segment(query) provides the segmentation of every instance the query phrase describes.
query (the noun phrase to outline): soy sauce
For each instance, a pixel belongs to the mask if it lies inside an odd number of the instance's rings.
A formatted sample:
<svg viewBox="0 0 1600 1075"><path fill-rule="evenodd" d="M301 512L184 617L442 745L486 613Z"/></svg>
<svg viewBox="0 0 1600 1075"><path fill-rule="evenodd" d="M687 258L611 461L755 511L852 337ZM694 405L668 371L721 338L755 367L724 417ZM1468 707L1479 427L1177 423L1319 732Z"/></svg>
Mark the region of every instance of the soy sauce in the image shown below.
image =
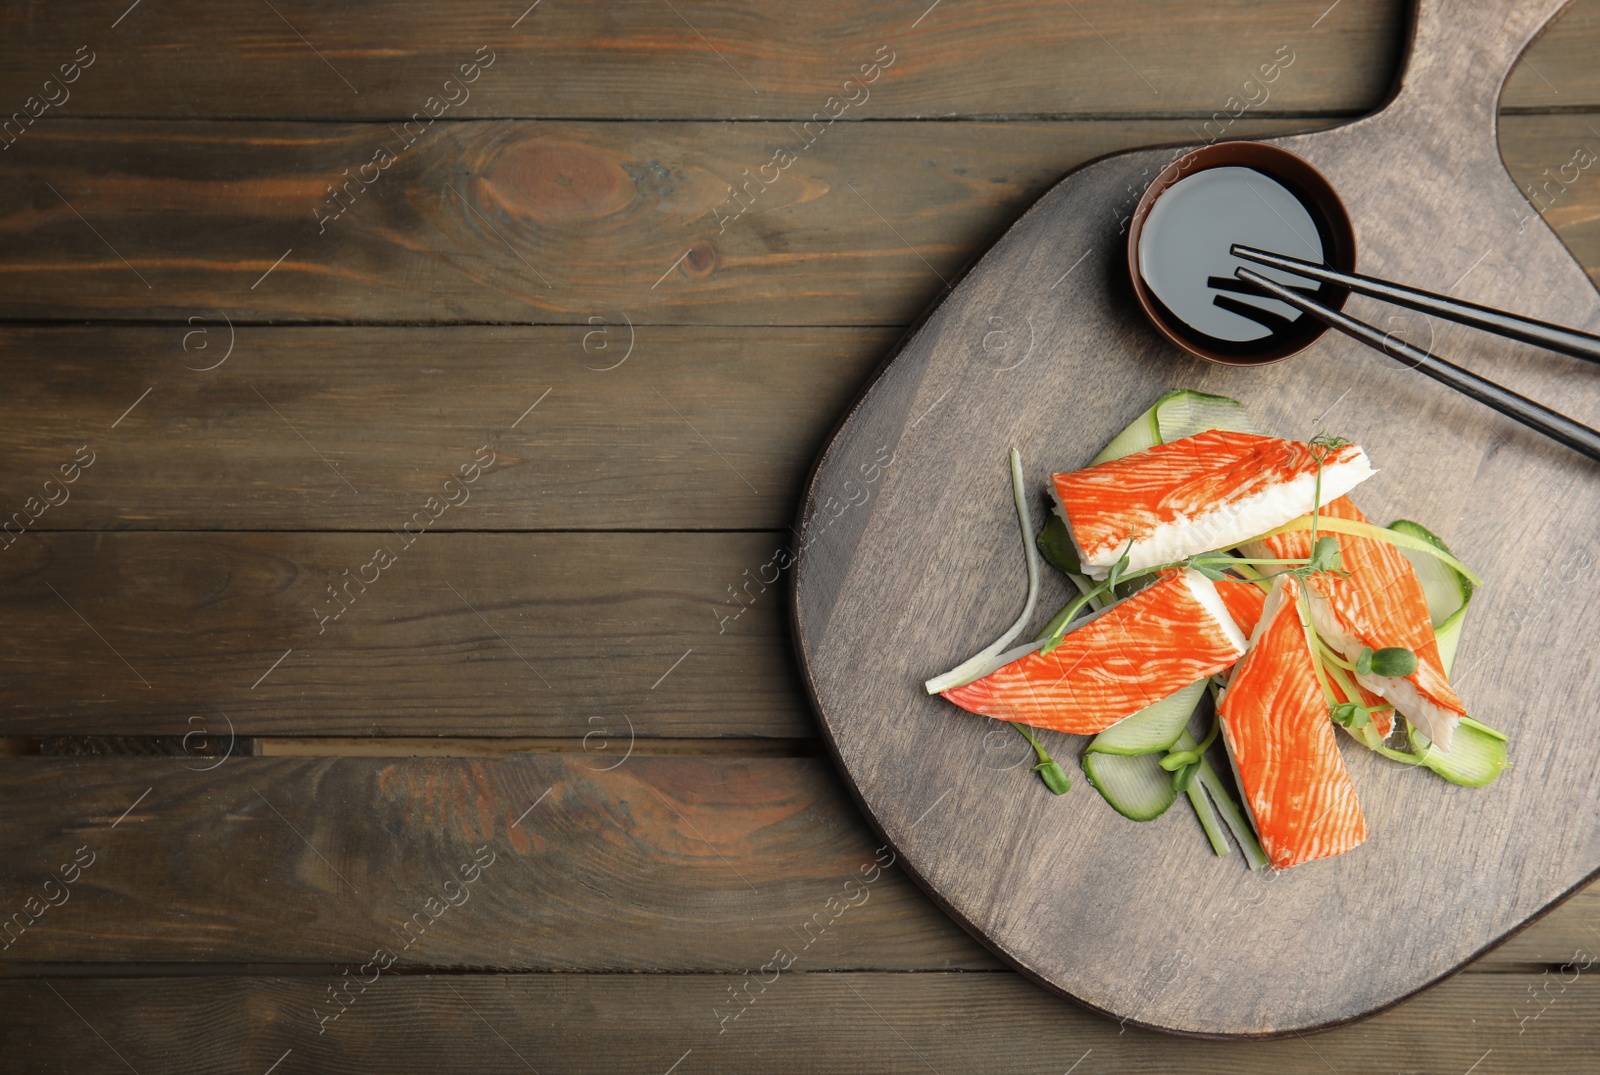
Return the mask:
<svg viewBox="0 0 1600 1075"><path fill-rule="evenodd" d="M1255 168L1220 166L1202 170L1173 183L1153 202L1138 242L1140 275L1174 331L1211 350L1241 356L1279 345L1286 339L1319 330L1313 319L1285 303L1261 296L1233 277L1234 269L1242 265L1326 303L1331 295L1313 280L1241 260L1229 253L1230 244L1237 243L1320 263L1333 243L1329 230L1298 193L1283 182Z"/></svg>

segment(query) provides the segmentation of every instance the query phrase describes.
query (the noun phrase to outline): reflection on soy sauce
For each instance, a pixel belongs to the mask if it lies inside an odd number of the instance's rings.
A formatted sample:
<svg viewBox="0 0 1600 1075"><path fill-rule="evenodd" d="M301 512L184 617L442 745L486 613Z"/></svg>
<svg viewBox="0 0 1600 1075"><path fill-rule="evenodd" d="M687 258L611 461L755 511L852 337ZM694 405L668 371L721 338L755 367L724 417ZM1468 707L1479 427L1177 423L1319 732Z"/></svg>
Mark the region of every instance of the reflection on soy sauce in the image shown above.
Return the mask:
<svg viewBox="0 0 1600 1075"><path fill-rule="evenodd" d="M1239 166L1219 166L1197 171L1166 188L1152 205L1138 241L1138 265L1144 283L1174 330L1199 346L1225 354L1245 356L1279 346L1288 338L1317 330L1302 313L1287 304L1261 296L1232 276L1235 268L1243 263L1228 251L1234 242L1321 263L1334 243L1326 225L1290 185L1257 169ZM1322 290L1316 283L1290 273L1251 265L1255 270L1314 296Z"/></svg>

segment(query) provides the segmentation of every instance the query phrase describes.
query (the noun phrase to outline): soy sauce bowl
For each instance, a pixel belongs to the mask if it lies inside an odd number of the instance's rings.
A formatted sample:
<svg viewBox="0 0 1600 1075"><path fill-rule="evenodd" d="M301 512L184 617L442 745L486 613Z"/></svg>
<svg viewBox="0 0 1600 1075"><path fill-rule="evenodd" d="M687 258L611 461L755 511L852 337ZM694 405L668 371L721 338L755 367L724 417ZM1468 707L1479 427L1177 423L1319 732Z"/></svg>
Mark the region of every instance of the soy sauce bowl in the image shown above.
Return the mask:
<svg viewBox="0 0 1600 1075"><path fill-rule="evenodd" d="M1276 213L1268 200L1262 198L1258 223L1270 229L1281 226L1298 238L1303 236L1306 217L1316 230L1323 263L1346 272L1355 271L1356 251L1354 229L1344 205L1327 179L1308 162L1288 151L1265 143L1237 141L1217 143L1194 150L1172 162L1150 183L1132 215L1128 232L1127 261L1134 292L1146 315L1161 334L1188 353L1213 362L1235 366L1257 366L1279 361L1307 348L1327 330L1321 321L1303 314L1256 339L1234 340L1213 335L1191 324L1167 305L1148 282L1140 251L1147 223L1161 196L1180 182L1215 168L1247 168L1273 182L1263 185L1275 198L1282 198L1272 185L1287 191L1305 212L1305 219ZM1208 248L1194 255L1195 272L1231 279L1235 265L1262 268L1227 255L1224 241L1220 254ZM1305 285L1308 295L1331 309L1341 309L1349 295L1345 288L1283 275L1280 280ZM1247 301L1253 308L1263 305L1247 292L1225 293L1225 301ZM1259 236L1230 239L1245 245L1270 246ZM1275 304L1293 314L1293 308Z"/></svg>

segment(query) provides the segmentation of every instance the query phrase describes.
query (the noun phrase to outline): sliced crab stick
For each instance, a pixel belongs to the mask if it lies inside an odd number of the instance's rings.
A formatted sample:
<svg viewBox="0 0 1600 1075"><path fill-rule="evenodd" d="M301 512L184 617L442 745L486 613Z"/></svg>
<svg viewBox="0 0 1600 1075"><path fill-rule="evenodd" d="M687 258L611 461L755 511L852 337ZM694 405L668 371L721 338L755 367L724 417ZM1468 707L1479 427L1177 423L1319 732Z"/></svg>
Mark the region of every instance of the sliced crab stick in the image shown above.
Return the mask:
<svg viewBox="0 0 1600 1075"><path fill-rule="evenodd" d="M1341 496L1374 473L1362 448L1348 444L1324 453L1318 500L1317 449L1310 444L1214 429L1071 473L1052 475L1052 486L1058 507L1076 543L1085 573L1102 580L1126 550L1131 571L1175 561L1201 552L1233 547Z"/></svg>
<svg viewBox="0 0 1600 1075"><path fill-rule="evenodd" d="M1423 587L1412 564L1396 547L1384 541L1338 533L1344 575L1320 572L1310 578L1312 623L1323 640L1353 664L1364 648L1403 647L1417 656L1417 669L1407 677L1386 677L1354 673L1357 685L1395 706L1444 753L1449 752L1453 730L1467 711L1449 681L1441 660ZM1243 551L1250 556L1274 558L1306 557L1312 549L1309 530L1290 532L1253 543ZM1365 515L1347 498L1341 497L1325 505L1319 515L1367 523ZM1392 731L1392 715L1381 720L1373 719L1381 735Z"/></svg>
<svg viewBox="0 0 1600 1075"><path fill-rule="evenodd" d="M1255 583L1231 578L1225 578L1215 582L1215 587L1232 619L1242 634L1247 637L1252 634L1264 608L1267 591Z"/></svg>
<svg viewBox="0 0 1600 1075"><path fill-rule="evenodd" d="M1244 658L1237 664L1219 707L1224 740L1260 842L1275 870L1347 852L1367 839L1368 832L1356 794L1338 747L1327 703L1315 673L1309 641L1295 601L1296 581L1285 577L1275 582Z"/></svg>
<svg viewBox="0 0 1600 1075"><path fill-rule="evenodd" d="M1094 615L1066 634L1051 653L1033 652L972 683L942 692L945 698L971 712L1073 734L1093 734L1203 678L1232 666L1244 652L1247 639L1235 624L1216 586L1196 570L1172 571L1152 585Z"/></svg>

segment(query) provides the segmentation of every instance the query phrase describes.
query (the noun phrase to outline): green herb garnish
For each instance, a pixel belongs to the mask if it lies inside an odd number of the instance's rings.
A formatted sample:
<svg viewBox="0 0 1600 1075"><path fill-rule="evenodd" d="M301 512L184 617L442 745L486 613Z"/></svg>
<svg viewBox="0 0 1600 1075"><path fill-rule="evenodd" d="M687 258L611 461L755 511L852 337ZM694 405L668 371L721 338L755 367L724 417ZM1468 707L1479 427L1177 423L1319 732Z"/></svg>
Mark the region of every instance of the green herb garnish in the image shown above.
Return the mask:
<svg viewBox="0 0 1600 1075"><path fill-rule="evenodd" d="M1039 762L1030 769L1037 774L1053 794L1060 795L1066 793L1071 787L1070 779L1065 771L1050 755L1026 726L1019 723L1011 724L1032 745Z"/></svg>
<svg viewBox="0 0 1600 1075"><path fill-rule="evenodd" d="M1114 587L1122 581L1129 566L1133 541L1131 537L1124 553L1110 569L1105 579L1067 604L1046 626L1035 639L1045 641L1039 652L1047 654L1059 646L1063 640L1068 626L1087 605L1097 597L1109 594L1114 597ZM1127 577L1140 577L1160 568L1149 568Z"/></svg>
<svg viewBox="0 0 1600 1075"><path fill-rule="evenodd" d="M1082 574L1082 568L1077 550L1065 521L1057 514L1052 514L1036 539L1037 546L1047 561L1066 574Z"/></svg>
<svg viewBox="0 0 1600 1075"><path fill-rule="evenodd" d="M1354 670L1358 675L1391 678L1402 678L1413 674L1418 666L1415 652L1403 647L1386 647L1375 651L1365 646L1355 662Z"/></svg>
<svg viewBox="0 0 1600 1075"><path fill-rule="evenodd" d="M1361 703L1353 702L1335 703L1330 710L1330 717L1336 723L1353 730L1362 728L1371 723L1371 711Z"/></svg>
<svg viewBox="0 0 1600 1075"><path fill-rule="evenodd" d="M1212 727L1205 739L1192 748L1173 750L1161 759L1160 764L1163 769L1175 772L1182 768L1197 765L1203 755L1216 740L1220 732L1220 718L1214 718Z"/></svg>

